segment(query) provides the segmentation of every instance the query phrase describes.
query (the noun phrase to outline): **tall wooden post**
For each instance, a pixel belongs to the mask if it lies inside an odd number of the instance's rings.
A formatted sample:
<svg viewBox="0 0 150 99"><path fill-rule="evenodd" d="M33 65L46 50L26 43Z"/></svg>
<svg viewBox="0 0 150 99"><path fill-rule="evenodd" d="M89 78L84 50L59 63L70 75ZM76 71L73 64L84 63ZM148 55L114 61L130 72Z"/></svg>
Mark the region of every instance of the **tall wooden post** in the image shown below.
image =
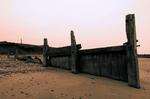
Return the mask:
<svg viewBox="0 0 150 99"><path fill-rule="evenodd" d="M74 33L75 32L71 31L71 69L72 73L78 73L77 64L77 49L76 42L75 38Z"/></svg>
<svg viewBox="0 0 150 99"><path fill-rule="evenodd" d="M47 65L48 61L48 54L47 56L48 46L49 48L47 38L44 38L44 42L43 53L43 65L45 68L48 64Z"/></svg>
<svg viewBox="0 0 150 99"><path fill-rule="evenodd" d="M130 14L126 16L126 27L127 41L128 39L127 44L127 66L128 70L127 68L128 72L128 82L129 86L135 87L136 88L140 88L139 73L138 59L137 54L137 44L136 33L135 20L135 16L134 14Z"/></svg>

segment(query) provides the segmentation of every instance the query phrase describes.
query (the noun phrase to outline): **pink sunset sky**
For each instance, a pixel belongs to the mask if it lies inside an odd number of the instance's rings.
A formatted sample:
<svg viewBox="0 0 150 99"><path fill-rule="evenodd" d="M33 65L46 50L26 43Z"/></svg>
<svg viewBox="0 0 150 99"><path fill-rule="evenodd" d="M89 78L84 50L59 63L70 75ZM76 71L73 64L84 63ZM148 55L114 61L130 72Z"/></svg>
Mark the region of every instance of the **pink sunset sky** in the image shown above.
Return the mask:
<svg viewBox="0 0 150 99"><path fill-rule="evenodd" d="M125 23L125 15L135 13L136 17L137 37L139 41L138 44L142 45L138 49L138 53L150 53L150 32L149 34L150 28L150 0L0 0L0 41L20 42L19 38L23 37L23 43L42 45L43 43L43 37L47 37L49 41L49 45L56 47L61 46L65 46L70 44L70 30L74 30L77 42L77 43L81 43L83 48L92 48L110 46L120 45L126 42Z"/></svg>

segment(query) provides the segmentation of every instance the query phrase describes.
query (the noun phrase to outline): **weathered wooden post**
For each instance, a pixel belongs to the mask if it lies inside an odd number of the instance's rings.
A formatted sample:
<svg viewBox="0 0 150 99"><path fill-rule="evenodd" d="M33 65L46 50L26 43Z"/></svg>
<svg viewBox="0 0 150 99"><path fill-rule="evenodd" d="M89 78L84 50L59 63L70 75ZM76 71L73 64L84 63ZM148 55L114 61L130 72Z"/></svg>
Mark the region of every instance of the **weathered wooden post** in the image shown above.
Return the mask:
<svg viewBox="0 0 150 99"><path fill-rule="evenodd" d="M75 38L74 33L75 32L71 31L71 69L72 73L78 73L77 62L77 49L76 42Z"/></svg>
<svg viewBox="0 0 150 99"><path fill-rule="evenodd" d="M48 46L49 48L47 38L44 38L44 42L43 51L43 65L45 68L48 64L47 65L48 61L48 54L47 56Z"/></svg>
<svg viewBox="0 0 150 99"><path fill-rule="evenodd" d="M136 31L135 20L135 16L134 14L130 14L126 16L126 27L127 41L128 39L127 44L127 66L128 70L127 68L128 72L128 82L129 86L135 87L136 88L140 88L139 73L138 59L137 54L137 46Z"/></svg>

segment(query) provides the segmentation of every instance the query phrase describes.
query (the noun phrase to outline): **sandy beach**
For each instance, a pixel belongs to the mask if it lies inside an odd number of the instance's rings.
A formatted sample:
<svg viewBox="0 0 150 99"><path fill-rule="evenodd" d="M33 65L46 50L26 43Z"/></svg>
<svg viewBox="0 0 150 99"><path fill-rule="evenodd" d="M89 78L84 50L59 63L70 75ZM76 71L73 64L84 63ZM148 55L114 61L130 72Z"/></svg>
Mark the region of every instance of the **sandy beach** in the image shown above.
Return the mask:
<svg viewBox="0 0 150 99"><path fill-rule="evenodd" d="M0 67L0 99L150 99L150 59L146 58L141 58L139 59L140 69L140 73L141 89L137 89L130 87L129 87L127 83L110 79L86 74L77 74L77 75L70 73L70 71L58 69L56 68L46 68L40 67L43 65L37 64L31 64L13 60L8 60L5 56L1 56Z"/></svg>

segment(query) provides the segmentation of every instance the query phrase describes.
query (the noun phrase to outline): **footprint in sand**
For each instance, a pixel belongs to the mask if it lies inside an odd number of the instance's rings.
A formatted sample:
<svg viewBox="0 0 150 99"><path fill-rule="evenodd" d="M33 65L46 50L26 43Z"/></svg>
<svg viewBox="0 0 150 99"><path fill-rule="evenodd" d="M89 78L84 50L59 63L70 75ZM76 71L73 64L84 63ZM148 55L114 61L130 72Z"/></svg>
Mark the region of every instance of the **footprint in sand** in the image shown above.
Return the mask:
<svg viewBox="0 0 150 99"><path fill-rule="evenodd" d="M24 84L22 81L21 84Z"/></svg>
<svg viewBox="0 0 150 99"><path fill-rule="evenodd" d="M1 92L2 95L4 95L4 92Z"/></svg>
<svg viewBox="0 0 150 99"><path fill-rule="evenodd" d="M35 78L31 77L30 81L33 81L34 79Z"/></svg>
<svg viewBox="0 0 150 99"><path fill-rule="evenodd" d="M40 85L39 81L37 84L38 85Z"/></svg>
<svg viewBox="0 0 150 99"><path fill-rule="evenodd" d="M22 91L19 92L22 94L24 94L24 92Z"/></svg>
<svg viewBox="0 0 150 99"><path fill-rule="evenodd" d="M31 87L32 86L28 85L27 88Z"/></svg>
<svg viewBox="0 0 150 99"><path fill-rule="evenodd" d="M15 89L12 88L9 90L13 91Z"/></svg>
<svg viewBox="0 0 150 99"><path fill-rule="evenodd" d="M89 95L90 96L92 96L91 92Z"/></svg>
<svg viewBox="0 0 150 99"><path fill-rule="evenodd" d="M14 94L10 96L16 96Z"/></svg>
<svg viewBox="0 0 150 99"><path fill-rule="evenodd" d="M65 96L68 96L66 93Z"/></svg>
<svg viewBox="0 0 150 99"><path fill-rule="evenodd" d="M51 91L50 89L50 92L54 92L53 88Z"/></svg>
<svg viewBox="0 0 150 99"><path fill-rule="evenodd" d="M20 91L20 93L26 95L26 96L29 95L29 94L22 91Z"/></svg>
<svg viewBox="0 0 150 99"><path fill-rule="evenodd" d="M30 95L27 93L25 93L25 95Z"/></svg>
<svg viewBox="0 0 150 99"><path fill-rule="evenodd" d="M59 95L64 96L66 95L62 93Z"/></svg>
<svg viewBox="0 0 150 99"><path fill-rule="evenodd" d="M94 84L97 82L93 81L90 83Z"/></svg>
<svg viewBox="0 0 150 99"><path fill-rule="evenodd" d="M75 99L73 96L72 99Z"/></svg>

